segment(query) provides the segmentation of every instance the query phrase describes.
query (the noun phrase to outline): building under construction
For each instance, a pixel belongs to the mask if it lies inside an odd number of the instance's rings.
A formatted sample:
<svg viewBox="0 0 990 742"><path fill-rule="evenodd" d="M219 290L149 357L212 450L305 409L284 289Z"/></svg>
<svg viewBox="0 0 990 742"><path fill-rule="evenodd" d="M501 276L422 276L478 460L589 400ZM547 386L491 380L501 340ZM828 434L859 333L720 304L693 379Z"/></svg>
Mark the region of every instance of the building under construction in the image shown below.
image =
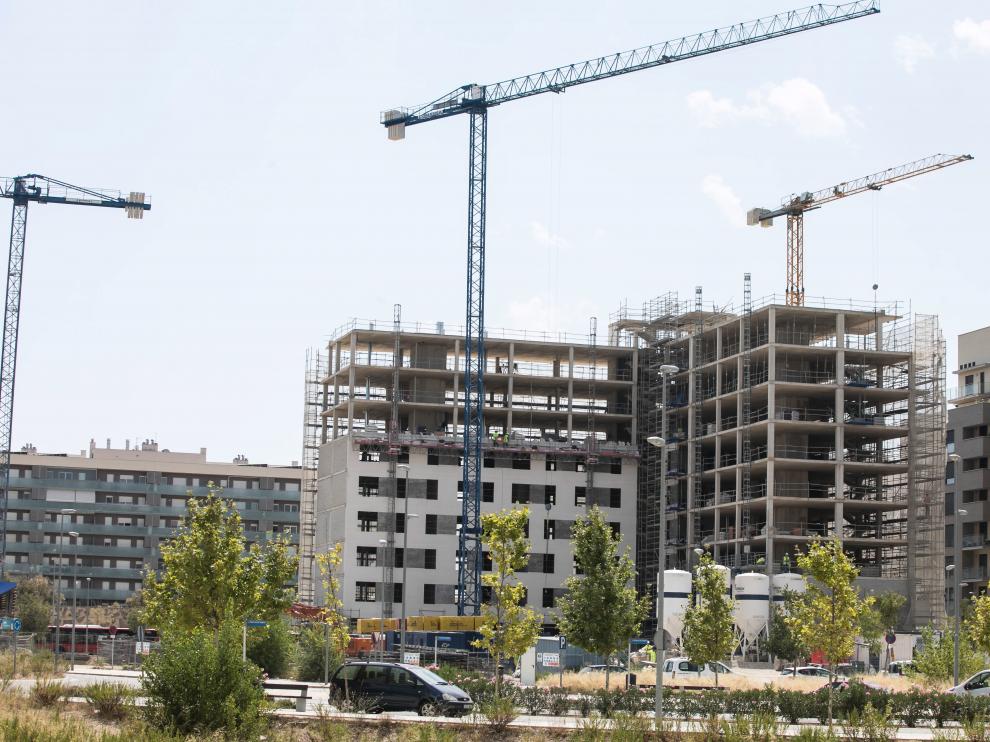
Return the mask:
<svg viewBox="0 0 990 742"><path fill-rule="evenodd" d="M325 350L308 355L299 591L301 601L320 604L323 592L311 556L341 543L344 558L339 573L344 610L353 618L408 615L449 615L457 613L459 544L463 504L464 356L463 329L436 324L401 323L398 308L392 322L353 320L334 331ZM597 504L631 553L635 550L638 456L636 442L636 350L627 336L624 346L598 342L594 321L587 336L489 329L486 344L484 412L487 436L483 448L481 512L529 506L530 564L521 577L529 605L553 621L555 603L565 579L574 573L570 542L572 523ZM490 558L483 552L483 568L490 569Z"/></svg>
<svg viewBox="0 0 990 742"><path fill-rule="evenodd" d="M943 616L944 359L944 343L936 316L903 314L898 307L823 300L816 305L788 306L780 296L753 301L746 276L743 307L705 310L700 287L691 301L670 293L646 303L638 313L623 307L611 320L610 343L638 345L638 441L641 455L637 520L638 589L655 596L661 528L666 528L666 569L693 567L694 549L701 547L734 572L754 570L773 574L794 569L796 553L817 537L839 536L860 570L862 587L869 592L893 590L910 597L902 625L907 628L938 622ZM661 450L646 440L652 436L666 440L667 472L661 471ZM660 492L666 474L667 500L661 513Z"/></svg>

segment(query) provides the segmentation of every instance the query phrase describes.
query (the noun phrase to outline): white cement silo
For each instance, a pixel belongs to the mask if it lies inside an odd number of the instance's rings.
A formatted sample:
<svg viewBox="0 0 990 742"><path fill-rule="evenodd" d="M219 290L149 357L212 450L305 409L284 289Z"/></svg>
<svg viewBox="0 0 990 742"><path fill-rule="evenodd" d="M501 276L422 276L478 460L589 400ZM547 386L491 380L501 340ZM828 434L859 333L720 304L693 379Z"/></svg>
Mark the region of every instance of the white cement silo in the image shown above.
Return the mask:
<svg viewBox="0 0 990 742"><path fill-rule="evenodd" d="M753 644L766 627L769 620L770 580L766 574L750 572L735 576L733 595L735 601L734 612L734 621L744 649Z"/></svg>
<svg viewBox="0 0 990 742"><path fill-rule="evenodd" d="M664 593L663 600L658 602L663 606L663 615L662 626L674 642L679 644L682 638L684 623L684 615L688 607L692 588L692 578L689 572L682 570L665 570L664 575Z"/></svg>
<svg viewBox="0 0 990 742"><path fill-rule="evenodd" d="M785 592L789 591L793 593L800 594L804 593L806 588L805 582L801 575L791 572L787 572L773 575L772 579L773 593L773 601L776 606L780 607L784 600Z"/></svg>

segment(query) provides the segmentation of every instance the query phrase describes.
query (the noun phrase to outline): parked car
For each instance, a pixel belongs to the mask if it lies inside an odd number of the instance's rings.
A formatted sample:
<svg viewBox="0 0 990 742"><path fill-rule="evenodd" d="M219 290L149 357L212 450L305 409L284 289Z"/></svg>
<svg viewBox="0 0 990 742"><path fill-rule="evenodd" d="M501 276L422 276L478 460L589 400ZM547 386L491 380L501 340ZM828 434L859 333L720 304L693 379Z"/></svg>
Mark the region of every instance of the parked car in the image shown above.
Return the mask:
<svg viewBox="0 0 990 742"><path fill-rule="evenodd" d="M959 695L986 696L990 696L990 670L983 670L972 676L958 685L949 689L948 693Z"/></svg>
<svg viewBox="0 0 990 742"><path fill-rule="evenodd" d="M584 673L602 673L606 672L606 667L610 673L626 673L626 668L620 665L609 665L599 664L597 665L589 665L582 668L579 672L579 674Z"/></svg>
<svg viewBox="0 0 990 742"><path fill-rule="evenodd" d="M783 669L780 674L783 676L794 676L794 675L806 677L821 677L826 678L830 677L829 671L825 668L818 666L810 666L800 666L796 668L790 667Z"/></svg>
<svg viewBox="0 0 990 742"><path fill-rule="evenodd" d="M415 710L421 715L444 715L459 716L471 711L473 703L469 694L431 671L415 665L386 662L350 662L339 667L331 679L331 683L338 694L361 698L374 710Z"/></svg>
<svg viewBox="0 0 990 742"><path fill-rule="evenodd" d="M663 670L665 678L673 679L678 677L703 678L714 678L716 674L731 674L732 670L721 662L711 662L703 667L697 665L684 658L670 658L664 661Z"/></svg>

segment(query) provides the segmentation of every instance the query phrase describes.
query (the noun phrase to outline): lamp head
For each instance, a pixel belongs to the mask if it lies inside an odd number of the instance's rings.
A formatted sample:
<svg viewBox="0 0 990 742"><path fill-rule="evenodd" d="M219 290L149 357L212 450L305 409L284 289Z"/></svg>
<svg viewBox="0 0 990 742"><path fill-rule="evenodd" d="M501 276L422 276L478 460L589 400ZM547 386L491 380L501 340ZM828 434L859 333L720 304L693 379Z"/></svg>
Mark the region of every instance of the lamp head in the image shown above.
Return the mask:
<svg viewBox="0 0 990 742"><path fill-rule="evenodd" d="M647 438L647 442L653 446L658 447L662 447L667 443L663 437L654 435Z"/></svg>

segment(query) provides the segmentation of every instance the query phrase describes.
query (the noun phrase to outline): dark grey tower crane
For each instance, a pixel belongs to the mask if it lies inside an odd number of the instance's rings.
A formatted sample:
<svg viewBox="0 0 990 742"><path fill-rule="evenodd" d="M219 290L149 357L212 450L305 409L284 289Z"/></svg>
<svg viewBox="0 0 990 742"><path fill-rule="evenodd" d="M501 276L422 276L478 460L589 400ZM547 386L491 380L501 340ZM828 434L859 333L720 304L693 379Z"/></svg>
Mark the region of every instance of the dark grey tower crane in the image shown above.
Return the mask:
<svg viewBox="0 0 990 742"><path fill-rule="evenodd" d="M0 575L6 576L6 523L8 503L16 363L28 206L32 202L46 204L51 203L123 209L129 218L142 219L143 213L151 208L143 193L132 192L126 197L117 192L79 187L37 174L31 174L10 178L0 178L0 197L13 200L2 345L0 349Z"/></svg>
<svg viewBox="0 0 990 742"><path fill-rule="evenodd" d="M878 0L860 0L840 5L818 4L739 24L488 85L471 84L460 87L425 105L383 111L380 123L387 127L389 140L403 140L407 127L465 113L469 118L467 281L464 387L465 391L462 524L459 543L458 614L480 614L481 602L481 532L480 528L482 448L485 432L483 416L485 356L484 337L487 110L501 104L549 92L562 93L570 87L727 50L878 13Z"/></svg>

